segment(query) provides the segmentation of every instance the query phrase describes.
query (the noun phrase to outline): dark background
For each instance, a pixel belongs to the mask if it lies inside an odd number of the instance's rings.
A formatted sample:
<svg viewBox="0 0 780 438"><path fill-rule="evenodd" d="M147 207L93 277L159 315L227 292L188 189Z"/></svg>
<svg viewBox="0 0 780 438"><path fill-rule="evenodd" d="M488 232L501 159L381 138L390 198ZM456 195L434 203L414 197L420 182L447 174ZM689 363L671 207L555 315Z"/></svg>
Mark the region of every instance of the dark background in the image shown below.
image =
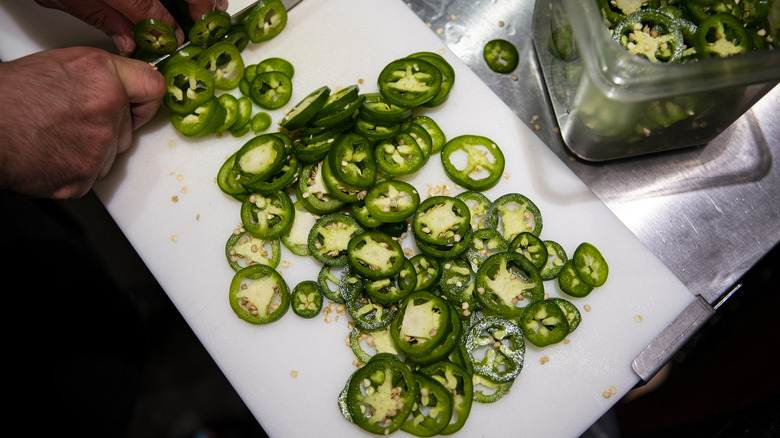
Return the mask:
<svg viewBox="0 0 780 438"><path fill-rule="evenodd" d="M1 253L18 263L5 266L4 278L23 277L23 281L8 289L12 300L6 302L6 312L33 316L35 330L12 325L21 335L12 334L10 349L20 349L15 371L6 373L10 399L15 402L7 417L29 426L34 419L57 419L72 430L83 426L74 419L85 414L99 430L85 428L79 435L134 438L221 438L266 437L263 431L93 194L81 199L61 202L0 199L0 224L6 235L0 242ZM776 247L742 279L740 289L652 381L632 391L586 433L587 437L615 438L687 436L719 438L780 436L780 385L776 373L780 332L778 327L780 250ZM99 282L98 292L76 308L65 311L72 304L57 297L75 297L88 292L84 278ZM117 289L126 292L139 311L137 316L122 313L122 305L129 302L114 302L109 298ZM59 294L47 297L39 287L30 287L42 277L59 278ZM61 321L87 312L81 332L63 332ZM72 344L74 339L84 340L83 352L92 352L97 344L103 355L75 354L62 346ZM31 215L36 221L14 220L10 209L17 215ZM14 226L43 240L37 245ZM72 410L86 399L97 405ZM41 341L33 348L22 334ZM97 378L101 383L97 390L88 386ZM67 287L69 279L79 287L77 291ZM76 378L57 378L58 371ZM96 264L82 263L82 257ZM21 377L26 374L45 378Z"/></svg>

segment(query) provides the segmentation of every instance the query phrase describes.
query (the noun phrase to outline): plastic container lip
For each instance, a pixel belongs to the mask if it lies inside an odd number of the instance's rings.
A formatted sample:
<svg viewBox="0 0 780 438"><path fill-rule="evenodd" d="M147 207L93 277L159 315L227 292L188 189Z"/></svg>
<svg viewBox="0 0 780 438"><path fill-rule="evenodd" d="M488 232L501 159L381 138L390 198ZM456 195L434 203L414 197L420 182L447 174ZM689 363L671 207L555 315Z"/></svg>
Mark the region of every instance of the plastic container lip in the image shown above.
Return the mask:
<svg viewBox="0 0 780 438"><path fill-rule="evenodd" d="M589 76L605 95L624 101L640 101L721 89L736 86L780 81L780 50L762 50L727 58L710 59L678 64L657 64L628 52L613 41L594 1L582 0L565 0L566 13L573 29L579 52Z"/></svg>

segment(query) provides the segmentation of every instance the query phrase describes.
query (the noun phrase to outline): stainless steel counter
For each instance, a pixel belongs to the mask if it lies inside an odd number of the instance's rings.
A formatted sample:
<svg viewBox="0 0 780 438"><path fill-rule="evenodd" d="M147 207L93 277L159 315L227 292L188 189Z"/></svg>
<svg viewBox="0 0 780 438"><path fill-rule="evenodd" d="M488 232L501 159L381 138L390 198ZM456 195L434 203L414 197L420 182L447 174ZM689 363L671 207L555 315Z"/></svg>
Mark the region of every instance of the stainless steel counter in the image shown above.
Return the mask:
<svg viewBox="0 0 780 438"><path fill-rule="evenodd" d="M780 85L776 87L728 129L707 145L664 153L601 163L590 163L578 159L568 152L559 133L538 66L531 33L534 2L501 0L407 0L409 7L439 35L448 48L481 77L521 119L527 121L540 138L689 289L699 299L636 360L634 367L642 379L649 379L660 367L739 285L739 279L780 241L780 168L773 163L780 153ZM513 75L500 75L489 70L481 57L484 43L495 38L502 38L515 43L522 59Z"/></svg>

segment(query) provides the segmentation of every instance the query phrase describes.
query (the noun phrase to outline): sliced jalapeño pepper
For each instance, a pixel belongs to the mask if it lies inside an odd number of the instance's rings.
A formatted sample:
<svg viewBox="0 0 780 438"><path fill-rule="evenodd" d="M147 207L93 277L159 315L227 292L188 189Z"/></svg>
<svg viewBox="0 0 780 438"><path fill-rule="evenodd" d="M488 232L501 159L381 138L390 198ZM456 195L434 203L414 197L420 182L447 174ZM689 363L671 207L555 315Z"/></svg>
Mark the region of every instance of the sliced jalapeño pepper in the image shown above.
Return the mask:
<svg viewBox="0 0 780 438"><path fill-rule="evenodd" d="M359 369L349 378L346 395L346 405L349 417L354 424L371 433L381 435L389 434L401 428L413 408L415 400L415 380L412 372L406 364L389 354L375 356L364 366Z"/></svg>
<svg viewBox="0 0 780 438"><path fill-rule="evenodd" d="M470 262L473 270L477 271L482 262L492 255L499 253L509 251L510 245L503 237L499 231L493 228L481 228L474 231L471 238L469 247L465 255L466 259Z"/></svg>
<svg viewBox="0 0 780 438"><path fill-rule="evenodd" d="M280 126L286 130L292 131L303 127L325 104L330 94L330 88L326 86L322 86L309 94L289 111L279 123Z"/></svg>
<svg viewBox="0 0 780 438"><path fill-rule="evenodd" d="M310 232L308 242L309 251L311 255L324 264L330 266L342 266L347 264L347 253L350 242L353 237L363 232L363 228L352 217L342 213L332 213L323 216L315 223Z"/></svg>
<svg viewBox="0 0 780 438"><path fill-rule="evenodd" d="M410 108L419 106L433 99L439 92L442 82L442 74L436 66L424 60L415 58L403 58L391 62L379 73L378 84L379 91L388 102L401 107Z"/></svg>
<svg viewBox="0 0 780 438"><path fill-rule="evenodd" d="M317 282L310 280L299 282L294 288L291 295L291 307L294 313L299 316L308 319L317 316L321 311L323 303L323 296L320 290Z"/></svg>
<svg viewBox="0 0 780 438"><path fill-rule="evenodd" d="M411 109L407 107L391 104L379 93L368 93L364 94L365 99L360 108L360 115L367 120L377 123L392 123L399 122L411 116Z"/></svg>
<svg viewBox="0 0 780 438"><path fill-rule="evenodd" d="M410 261L414 267L416 272L416 278L417 282L415 290L430 290L438 283L442 272L440 262L435 258L427 256L424 254L417 254L410 259Z"/></svg>
<svg viewBox="0 0 780 438"><path fill-rule="evenodd" d="M520 316L527 305L544 298L544 286L537 268L524 256L518 253L510 251L493 255L486 259L478 269L476 276L477 299L484 307L497 315L507 318L512 318Z"/></svg>
<svg viewBox="0 0 780 438"><path fill-rule="evenodd" d="M294 217L294 208L290 197L284 192L278 192L268 195L252 194L242 203L241 212L241 219L245 229L254 235L262 239L274 239L279 238L288 232L292 226Z"/></svg>
<svg viewBox="0 0 780 438"><path fill-rule="evenodd" d="M371 216L382 223L393 223L405 220L413 215L416 211L420 203L420 196L416 189L410 184L406 182L398 180L385 180L371 187L367 192L364 201L366 208Z"/></svg>
<svg viewBox="0 0 780 438"><path fill-rule="evenodd" d="M449 62L442 56L435 52L416 52L407 57L422 59L432 64L439 69L442 77L441 85L436 95L430 100L424 103L423 106L428 107L435 107L444 103L448 98L455 81L455 71Z"/></svg>
<svg viewBox="0 0 780 438"><path fill-rule="evenodd" d="M367 292L360 277L349 266L344 272L341 279L340 289L345 301L345 306L348 314L357 327L364 329L378 329L389 325L392 321L395 315L395 305L383 305L372 298Z"/></svg>
<svg viewBox="0 0 780 438"><path fill-rule="evenodd" d="M509 41L502 39L495 39L486 43L483 49L483 57L488 67L493 71L497 73L508 74L515 70L519 62L519 54L515 46Z"/></svg>
<svg viewBox="0 0 780 438"><path fill-rule="evenodd" d="M534 345L538 347L542 347L560 342L569 334L570 330L568 320L562 309L556 302L548 300L540 300L528 305L519 320L519 324L523 331L525 338Z"/></svg>
<svg viewBox="0 0 780 438"><path fill-rule="evenodd" d="M558 275L557 279L559 287L565 294L575 297L581 298L590 294L594 288L582 281L576 270L573 259L569 259L564 264Z"/></svg>
<svg viewBox="0 0 780 438"><path fill-rule="evenodd" d="M445 386L453 398L453 411L448 425L439 433L443 435L450 435L462 429L470 414L473 403L473 389L472 374L460 366L447 360L442 360L424 367L419 371L433 378Z"/></svg>
<svg viewBox="0 0 780 438"><path fill-rule="evenodd" d="M415 383L415 393L416 401L408 419L401 425L401 430L419 437L428 437L437 435L447 427L452 416L453 408L453 396L443 384L431 377L418 371L413 372Z"/></svg>
<svg viewBox="0 0 780 438"><path fill-rule="evenodd" d="M475 274L469 262L462 257L458 257L441 262L442 272L439 286L442 293L453 305L459 316L466 317L482 306L475 296Z"/></svg>
<svg viewBox="0 0 780 438"><path fill-rule="evenodd" d="M261 239L244 230L238 229L231 234L226 243L225 249L227 260L232 269L237 272L243 268L256 264L263 264L275 268L279 265L281 255L280 250L280 243L278 239Z"/></svg>
<svg viewBox="0 0 780 438"><path fill-rule="evenodd" d="M557 304L561 309L566 317L569 325L569 331L573 333L579 325L581 321L581 314L577 308L572 302L562 298L549 298L548 300L553 302Z"/></svg>
<svg viewBox="0 0 780 438"><path fill-rule="evenodd" d="M338 137L330 149L326 157L335 178L347 185L363 188L368 188L375 184L378 170L374 156L373 146L365 136L356 132L347 132Z"/></svg>
<svg viewBox="0 0 780 438"><path fill-rule="evenodd" d="M209 71L192 63L181 62L166 65L164 75L166 82L166 91L163 98L164 103L168 109L175 113L184 114L190 113L213 97L215 88L214 78Z"/></svg>
<svg viewBox="0 0 780 438"><path fill-rule="evenodd" d="M406 355L421 356L431 351L448 336L451 316L450 307L445 299L427 291L417 291L405 298L401 304L390 327L390 333L398 349Z"/></svg>
<svg viewBox="0 0 780 438"><path fill-rule="evenodd" d="M550 280L556 278L563 267L564 264L568 259L566 252L560 244L551 240L546 240L544 243L546 247L548 256L547 255L547 260L540 270L540 275L543 280Z"/></svg>
<svg viewBox="0 0 780 438"><path fill-rule="evenodd" d="M230 16L227 12L219 10L215 10L205 14L195 22L189 32L189 39L192 44L205 47L210 46L220 40L228 33L232 26Z"/></svg>
<svg viewBox="0 0 780 438"><path fill-rule="evenodd" d="M496 382L506 382L514 380L519 374L523 368L526 348L522 330L515 324L509 320L493 316L487 316L474 324L466 331L464 342L475 374L484 376ZM485 349L490 352L486 354Z"/></svg>
<svg viewBox="0 0 780 438"><path fill-rule="evenodd" d="M474 135L462 135L448 141L444 146L441 152L441 159L446 174L452 181L467 189L483 191L491 188L496 185L504 173L505 163L504 155L496 143L486 137ZM461 166L457 165L461 160L456 159L460 155L465 155L465 164Z"/></svg>
<svg viewBox="0 0 780 438"><path fill-rule="evenodd" d="M547 262L548 258L547 248L544 242L537 236L527 231L519 233L511 242L509 246L511 250L522 254L532 262L537 268L541 270Z"/></svg>
<svg viewBox="0 0 780 438"><path fill-rule="evenodd" d="M718 13L709 17L698 25L694 37L694 44L698 56L702 58L725 57L748 52L752 49L752 43L743 23L733 15L726 13Z"/></svg>
<svg viewBox="0 0 780 438"><path fill-rule="evenodd" d="M256 64L255 71L256 73L260 73L270 71L278 71L283 73L291 79L294 77L295 69L293 64L289 61L283 58L277 57L271 57L263 60Z"/></svg>
<svg viewBox="0 0 780 438"><path fill-rule="evenodd" d="M613 39L624 47L631 53L643 56L653 62L679 62L683 56L684 42L682 30L677 21L668 15L657 10L645 9L630 14L617 24L612 35Z"/></svg>
<svg viewBox="0 0 780 438"><path fill-rule="evenodd" d="M446 136L439 126L430 116L424 115L417 115L412 118L412 123L416 124L426 129L430 136L432 141L432 147L430 153L432 155L440 152L447 140Z"/></svg>
<svg viewBox="0 0 780 438"><path fill-rule="evenodd" d="M408 133L404 132L388 139L382 140L377 144L374 152L376 159L376 164L379 169L392 176L403 176L413 174L423 167L426 160L425 156L416 140Z"/></svg>
<svg viewBox="0 0 780 438"><path fill-rule="evenodd" d="M451 245L465 240L467 230L471 232L470 213L467 205L462 201L456 198L447 196L433 196L422 201L413 218L412 228L416 238L433 245Z"/></svg>
<svg viewBox="0 0 780 438"><path fill-rule="evenodd" d="M392 277L397 274L403 269L406 258L398 242L387 234L377 231L366 231L353 236L348 243L348 262L355 272L369 279L379 279Z"/></svg>
<svg viewBox="0 0 780 438"><path fill-rule="evenodd" d="M489 228L496 229L497 224L488 222L486 213L492 202L485 195L478 191L466 191L456 195L456 197L466 203L470 211L471 219L471 225L474 230L482 228Z"/></svg>
<svg viewBox="0 0 780 438"><path fill-rule="evenodd" d="M289 309L290 300L288 287L283 278L274 268L261 264L255 264L242 269L234 274L229 291L229 301L231 307L238 317L252 324L266 324L280 319Z"/></svg>
<svg viewBox="0 0 780 438"><path fill-rule="evenodd" d="M378 354L389 353L397 356L400 354L391 338L388 326L377 329L363 329L355 326L350 333L349 340L350 347L358 360L364 364L369 362L372 358Z"/></svg>
<svg viewBox="0 0 780 438"><path fill-rule="evenodd" d="M577 273L584 283L594 287L602 286L606 281L608 276L609 270L608 264L599 250L593 245L584 241L576 248L572 257L575 269Z"/></svg>
<svg viewBox="0 0 780 438"><path fill-rule="evenodd" d="M287 21L287 11L283 4L280 0L263 0L255 6L245 21L245 27L250 39L254 43L258 43L270 40L279 35L286 25Z"/></svg>
<svg viewBox="0 0 780 438"><path fill-rule="evenodd" d="M244 73L245 66L240 52L236 46L226 41L222 41L209 46L198 58L197 62L199 66L207 69L214 77L215 88L222 90L231 90L237 87L240 80Z"/></svg>
<svg viewBox="0 0 780 438"><path fill-rule="evenodd" d="M335 212L343 207L344 203L333 197L329 190L325 186L322 175L322 162L303 165L296 187L296 197L301 202L305 209L313 214L321 215Z"/></svg>
<svg viewBox="0 0 780 438"><path fill-rule="evenodd" d="M300 256L309 256L308 243L308 237L310 231L316 222L317 218L304 207L302 201L297 201L293 203L294 211L294 216L293 223L287 233L281 235L280 238L285 247L294 254Z"/></svg>
<svg viewBox="0 0 780 438"><path fill-rule="evenodd" d="M289 77L283 73L276 71L258 73L250 84L249 89L250 97L255 104L260 107L267 110L272 110L280 108L288 103L291 98L293 85Z"/></svg>
<svg viewBox="0 0 780 438"><path fill-rule="evenodd" d="M134 26L132 31L134 40L137 46L137 50L143 53L148 53L160 56L174 52L178 45L178 41L172 28L165 23L152 19L147 19L139 22Z"/></svg>
<svg viewBox="0 0 780 438"><path fill-rule="evenodd" d="M415 291L417 283L415 267L408 259L405 258L403 267L397 275L391 277L374 280L368 280L364 281L364 288L373 301L385 305L389 305L394 304L402 300Z"/></svg>
<svg viewBox="0 0 780 438"><path fill-rule="evenodd" d="M247 141L239 150L236 157L234 170L239 178L239 182L245 185L263 181L281 169L285 162L286 156L285 144L278 136L271 134L261 134Z"/></svg>
<svg viewBox="0 0 780 438"><path fill-rule="evenodd" d="M527 197L518 193L509 193L499 197L492 202L486 213L486 221L501 230L504 237L510 242L519 234L525 231L530 232L539 237L543 227L543 219L539 208Z"/></svg>
<svg viewBox="0 0 780 438"><path fill-rule="evenodd" d="M171 112L169 116L171 123L177 131L189 137L201 137L216 133L223 123L226 117L227 110L220 105L218 98L212 96L202 104L198 105L191 113L181 113Z"/></svg>

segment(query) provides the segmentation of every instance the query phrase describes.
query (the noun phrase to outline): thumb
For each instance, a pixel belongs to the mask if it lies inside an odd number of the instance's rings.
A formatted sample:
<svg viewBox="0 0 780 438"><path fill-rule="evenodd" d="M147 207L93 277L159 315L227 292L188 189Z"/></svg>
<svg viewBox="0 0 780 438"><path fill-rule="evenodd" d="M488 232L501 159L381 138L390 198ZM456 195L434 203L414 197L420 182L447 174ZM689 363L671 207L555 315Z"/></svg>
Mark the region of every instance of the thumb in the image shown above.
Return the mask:
<svg viewBox="0 0 780 438"><path fill-rule="evenodd" d="M153 66L145 62L124 57L114 56L113 60L117 75L125 89L130 106L133 130L138 129L154 117L161 103L165 90L165 81L163 75Z"/></svg>

